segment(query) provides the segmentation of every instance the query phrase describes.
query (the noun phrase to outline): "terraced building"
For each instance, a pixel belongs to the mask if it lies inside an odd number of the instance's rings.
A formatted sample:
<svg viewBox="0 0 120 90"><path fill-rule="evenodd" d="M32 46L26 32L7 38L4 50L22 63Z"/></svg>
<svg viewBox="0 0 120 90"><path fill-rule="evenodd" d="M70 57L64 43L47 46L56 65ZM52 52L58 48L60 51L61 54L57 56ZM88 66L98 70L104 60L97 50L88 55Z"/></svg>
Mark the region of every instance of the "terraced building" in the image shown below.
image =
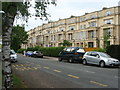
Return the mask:
<svg viewBox="0 0 120 90"><path fill-rule="evenodd" d="M118 6L115 7L105 8L99 11L95 11L90 13L85 13L84 15L80 16L72 16L68 18L62 19L57 20L59 21L52 21L37 27L28 31L28 36L29 34L27 45L22 45L23 48L38 46L51 47L56 47L61 45L58 44L64 41L62 40L67 40L71 42L72 44L72 46L89 47L100 47L102 48L104 46L105 38L103 37L107 36L109 37L107 41L107 44L112 45L119 45L120 43L120 7Z"/></svg>

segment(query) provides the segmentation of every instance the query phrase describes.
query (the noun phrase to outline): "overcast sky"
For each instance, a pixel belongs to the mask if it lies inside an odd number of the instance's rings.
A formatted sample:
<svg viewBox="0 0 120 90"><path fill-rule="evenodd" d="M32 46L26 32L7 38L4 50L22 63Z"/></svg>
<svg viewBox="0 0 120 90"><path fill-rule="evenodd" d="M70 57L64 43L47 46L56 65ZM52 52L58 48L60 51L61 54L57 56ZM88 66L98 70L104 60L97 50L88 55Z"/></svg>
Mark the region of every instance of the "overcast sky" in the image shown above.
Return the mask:
<svg viewBox="0 0 120 90"><path fill-rule="evenodd" d="M71 15L76 16L80 16L86 14L84 13L88 13L101 10L104 7L109 7L107 8L111 7L118 6L118 4L119 0L57 0L57 6L54 6L52 5L48 7L47 12L52 16L48 18L50 19L48 20L55 21L56 21L60 19L69 18ZM34 17L31 18L29 18L28 22L25 26L25 30L27 31L43 24L43 23L47 23L47 21L42 21L38 19L36 21ZM16 22L14 23L21 24L22 21L21 20L17 20L18 21L14 21ZM31 11L32 12L33 12L32 8Z"/></svg>

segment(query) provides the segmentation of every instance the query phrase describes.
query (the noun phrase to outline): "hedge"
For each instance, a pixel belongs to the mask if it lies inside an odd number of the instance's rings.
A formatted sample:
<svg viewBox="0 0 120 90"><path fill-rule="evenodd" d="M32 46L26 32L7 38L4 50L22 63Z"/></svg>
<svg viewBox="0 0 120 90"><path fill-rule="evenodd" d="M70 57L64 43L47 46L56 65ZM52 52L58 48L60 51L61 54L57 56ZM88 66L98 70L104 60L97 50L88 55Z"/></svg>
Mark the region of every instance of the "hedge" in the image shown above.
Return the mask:
<svg viewBox="0 0 120 90"><path fill-rule="evenodd" d="M20 49L16 52L19 53L23 53L23 51L27 50L25 49Z"/></svg>
<svg viewBox="0 0 120 90"><path fill-rule="evenodd" d="M24 50L29 51L41 51L43 54L45 56L58 57L58 54L66 47L43 47L38 46L34 47L30 47L26 49L20 49L19 48L18 53L23 53Z"/></svg>
<svg viewBox="0 0 120 90"><path fill-rule="evenodd" d="M120 45L112 45L108 47L107 46L107 51L106 52L111 56L120 60Z"/></svg>
<svg viewBox="0 0 120 90"><path fill-rule="evenodd" d="M48 56L57 57L58 55L65 47L46 47L42 48L44 47L39 47L38 51L40 51L46 56Z"/></svg>
<svg viewBox="0 0 120 90"><path fill-rule="evenodd" d="M98 48L91 51L93 51L104 52L106 52L106 50L102 48Z"/></svg>

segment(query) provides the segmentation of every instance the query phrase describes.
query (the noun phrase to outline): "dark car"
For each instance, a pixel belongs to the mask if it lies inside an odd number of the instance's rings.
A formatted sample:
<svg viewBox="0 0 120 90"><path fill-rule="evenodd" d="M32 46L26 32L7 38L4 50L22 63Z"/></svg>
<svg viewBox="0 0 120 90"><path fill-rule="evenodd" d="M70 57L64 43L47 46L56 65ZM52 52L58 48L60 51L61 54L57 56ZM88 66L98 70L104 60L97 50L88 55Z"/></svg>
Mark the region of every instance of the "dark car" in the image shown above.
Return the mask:
<svg viewBox="0 0 120 90"><path fill-rule="evenodd" d="M43 58L43 53L39 51L34 51L32 55L32 57L39 57Z"/></svg>
<svg viewBox="0 0 120 90"><path fill-rule="evenodd" d="M27 56L32 56L33 52L34 51L28 51L24 54Z"/></svg>
<svg viewBox="0 0 120 90"><path fill-rule="evenodd" d="M83 48L79 47L68 47L64 49L59 53L59 58L58 59L59 61L66 60L71 63L75 61L82 62L83 55L85 54L85 50Z"/></svg>

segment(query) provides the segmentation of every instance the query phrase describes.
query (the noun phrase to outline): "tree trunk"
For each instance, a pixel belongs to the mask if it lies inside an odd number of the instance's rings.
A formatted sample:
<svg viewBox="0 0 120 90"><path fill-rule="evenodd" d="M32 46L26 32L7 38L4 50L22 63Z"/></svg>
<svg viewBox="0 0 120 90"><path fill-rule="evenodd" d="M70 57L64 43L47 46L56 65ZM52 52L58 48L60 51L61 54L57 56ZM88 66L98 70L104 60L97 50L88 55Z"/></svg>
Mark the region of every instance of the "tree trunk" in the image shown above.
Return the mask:
<svg viewBox="0 0 120 90"><path fill-rule="evenodd" d="M3 20L2 35L2 44L3 42L2 47L2 57L3 63L2 64L3 68L2 66L3 71L2 69L3 73L3 88L11 88L12 86L11 80L12 72L11 68L10 55L10 46L11 36L12 28L14 20L14 16L8 15L10 14L6 14L3 16Z"/></svg>

